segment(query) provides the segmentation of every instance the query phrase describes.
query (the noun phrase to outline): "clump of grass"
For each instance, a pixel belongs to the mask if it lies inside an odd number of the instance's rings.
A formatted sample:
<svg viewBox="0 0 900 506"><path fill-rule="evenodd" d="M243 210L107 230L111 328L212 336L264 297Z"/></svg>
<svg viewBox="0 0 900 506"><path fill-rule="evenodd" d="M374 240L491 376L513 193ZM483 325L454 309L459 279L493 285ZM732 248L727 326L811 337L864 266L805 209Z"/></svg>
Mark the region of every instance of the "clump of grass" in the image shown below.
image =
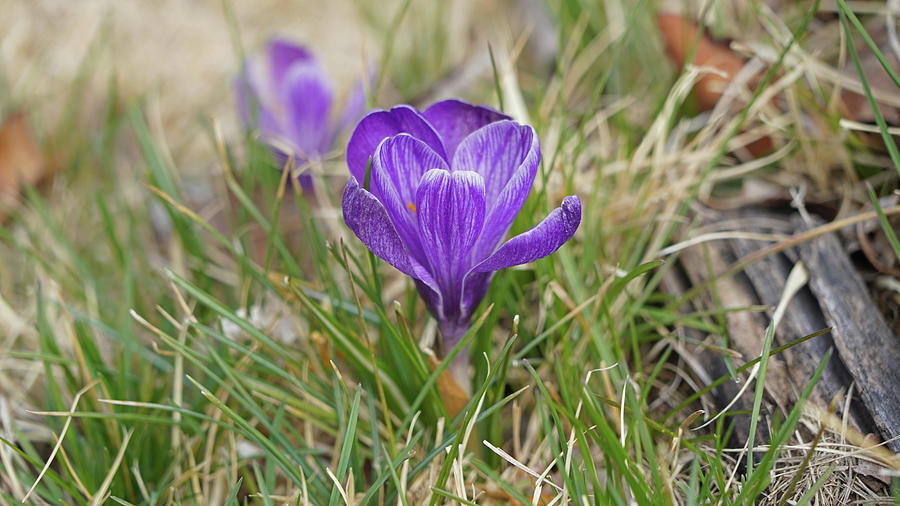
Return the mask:
<svg viewBox="0 0 900 506"><path fill-rule="evenodd" d="M851 468L867 462L882 485L899 469L893 457L864 446L821 416L803 415L816 374L783 419L769 419L771 439L730 450L732 413L722 413L706 428L698 429L707 392L674 329L684 326L710 330L725 308L702 314L680 314L681 299L661 291L659 282L675 262L659 258L676 239L676 225L688 225L690 206L713 192L713 185L792 163L809 152L793 146L815 144L796 117L769 107L773 94L812 94L789 64L813 61L795 38L812 18L791 14L781 38L761 39L759 51L773 63L765 86L752 91L745 82L734 82L728 103L698 122L685 113L684 101L703 69L689 67L679 74L662 65L662 48L645 34L654 27L652 2L591 2L554 0L546 8L557 24L559 45L552 74L518 72L516 41L498 40L483 77L465 92L529 119L541 135L544 157L537 182L511 233L523 232L566 194L577 192L585 202L582 227L575 241L545 260L498 274L467 338L440 362L427 347L436 330L410 283L362 249L341 224L336 198L347 173L338 155L311 170L319 177L315 200L301 195L273 167L266 151L251 135L226 141L217 122L198 125L219 170L203 181L185 181L146 102L120 97L111 77L100 129L68 132L75 154L58 182L45 192L29 190L19 211L2 227L2 319L11 342L0 400L2 496L6 502L117 504L199 503L408 504L463 503L725 504L863 500L890 502L891 488L853 477ZM400 4L389 14L362 12L403 33L384 34L385 90L406 99L439 87L451 70L438 64L453 33L403 20L406 15L436 21L445 8ZM463 410L453 413L439 385L442 372L466 344L473 358L472 394ZM730 155L761 134L789 140L763 162ZM734 359L733 375L753 369L762 386L771 347L744 363ZM761 7L754 12L775 27L779 19ZM842 19L853 20L852 12L840 1ZM759 421L760 385L752 418Z"/></svg>

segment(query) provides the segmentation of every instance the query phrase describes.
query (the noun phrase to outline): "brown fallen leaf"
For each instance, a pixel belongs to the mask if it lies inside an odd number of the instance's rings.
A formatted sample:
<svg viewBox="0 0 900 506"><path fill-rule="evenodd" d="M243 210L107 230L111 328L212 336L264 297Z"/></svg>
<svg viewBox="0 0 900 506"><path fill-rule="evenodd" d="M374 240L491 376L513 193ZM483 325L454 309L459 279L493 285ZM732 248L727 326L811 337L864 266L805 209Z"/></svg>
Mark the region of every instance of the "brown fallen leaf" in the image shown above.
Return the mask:
<svg viewBox="0 0 900 506"><path fill-rule="evenodd" d="M726 46L714 41L704 33L700 37L692 60L694 65L717 68L726 76L710 73L702 77L694 87L698 105L701 110L711 110L721 97L724 90L745 64L742 58ZM697 37L697 25L677 14L664 14L657 15L657 24L663 36L667 52L679 67L683 66Z"/></svg>
<svg viewBox="0 0 900 506"><path fill-rule="evenodd" d="M694 88L694 94L698 108L702 111L713 109L732 80L745 65L745 60L725 45L713 40L703 32L697 41L698 29L695 23L679 15L663 13L657 15L657 23L664 40L667 52L676 64L680 67L684 65L696 40L697 42L692 61L695 66L712 67L717 69L725 75L709 73L700 78ZM764 136L743 147L756 158L772 152L774 146L770 137Z"/></svg>
<svg viewBox="0 0 900 506"><path fill-rule="evenodd" d="M863 40L856 38L855 43L863 73L872 92L875 96L878 109L886 123L890 126L900 125L900 108L895 106L896 102L888 103L882 97L897 96L898 89L870 47ZM876 122L875 115L867 98L864 94L847 89L843 89L840 96L839 111L842 116L855 121L875 126ZM886 31L883 26L868 33L883 54L894 72L900 72L900 63L891 48ZM884 154L888 150L880 133L857 131L856 136L865 145ZM860 75L852 58L848 58L840 72L854 81L860 81Z"/></svg>
<svg viewBox="0 0 900 506"><path fill-rule="evenodd" d="M886 96L897 93L897 88L870 47L861 40L854 39L863 72L870 87L875 94ZM856 121L875 124L875 116L865 95L844 89L841 94L842 110L843 115ZM884 56L894 72L900 72L900 64L890 48L887 31L882 24L882 28L868 32ZM900 110L896 107L879 102L879 110L888 124L893 125L900 124ZM854 62L851 58L847 58L842 71L842 74L859 81L860 77Z"/></svg>
<svg viewBox="0 0 900 506"><path fill-rule="evenodd" d="M34 137L29 124L27 116L23 111L17 111L6 117L0 125L0 214L14 204L16 198L25 184L34 185L44 179L48 174L47 166L37 141Z"/></svg>

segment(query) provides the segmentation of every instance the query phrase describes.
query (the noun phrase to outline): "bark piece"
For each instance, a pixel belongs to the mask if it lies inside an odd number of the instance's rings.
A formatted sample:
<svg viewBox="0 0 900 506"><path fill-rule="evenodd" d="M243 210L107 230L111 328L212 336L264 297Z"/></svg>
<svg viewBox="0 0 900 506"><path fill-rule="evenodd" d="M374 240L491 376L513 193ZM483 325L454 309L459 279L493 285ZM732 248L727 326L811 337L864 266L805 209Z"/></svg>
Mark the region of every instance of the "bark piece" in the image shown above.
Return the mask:
<svg viewBox="0 0 900 506"><path fill-rule="evenodd" d="M783 345L829 326L812 292L806 287L797 293L787 308L775 335L777 345ZM774 307L781 299L787 277L795 263L782 254L776 254L749 265L744 272L752 284L760 303ZM796 400L800 392L810 380L827 352L834 346L832 335L826 334L784 350L783 354L794 391L792 399ZM838 354L833 354L823 373L811 394L810 401L822 408L827 408L833 397L842 391L846 393L852 379ZM851 405L847 418L852 428L868 432L873 429L864 406L857 403ZM727 241L738 258L746 257L764 247L766 243L744 239L734 239ZM746 223L753 223L755 218L765 218L760 223L774 219L789 224L786 217L758 210L740 212ZM766 233L772 230L758 226L751 226L747 231ZM835 415L844 416L842 404Z"/></svg>
<svg viewBox="0 0 900 506"><path fill-rule="evenodd" d="M863 283L834 234L830 234L801 245L797 249L801 258L808 267L810 274L810 287L822 308L826 319L834 329L833 338L842 360L856 382L861 397L872 417L874 423L886 440L900 434L900 340L890 329L877 309L868 289ZM792 220L797 230L807 229L820 223L805 224L797 217ZM895 440L886 446L894 452L900 452L900 440Z"/></svg>
<svg viewBox="0 0 900 506"><path fill-rule="evenodd" d="M686 362L694 367L698 364L701 369L693 371L705 384L729 373L724 360L721 354L700 346L692 346L687 349L692 356ZM738 394L742 384L732 381L727 381L710 392L717 412L725 408ZM680 295L686 292L691 284L684 273L676 268L667 271L662 280L662 287L667 292ZM734 428L728 444L732 447L739 447L745 444L749 437L750 416L745 414L731 415ZM692 327L683 327L679 329L683 336L696 342L708 341L711 337ZM737 399L730 411L748 413L752 408L752 398L745 395ZM704 305L693 301L679 309L683 314L707 309ZM761 429L757 434L757 440L764 441L768 439L768 433ZM757 426L765 430L765 424ZM709 413L710 417L716 413Z"/></svg>
<svg viewBox="0 0 900 506"><path fill-rule="evenodd" d="M900 434L900 396L893 393L900 387L900 341L886 325L861 278L838 241L835 234L755 262L735 276L718 280L714 286L722 307L736 307L762 304L774 307L781 299L787 277L796 261L803 260L810 277L809 284L793 297L776 331L773 346L782 345L829 326L834 328L833 332L799 344L771 358L766 383L764 410L791 409L829 349L836 349L812 392L809 402L825 409L837 393L848 391L855 381L857 394L851 401L847 413L843 402L838 407L837 416L846 418L850 427L861 432L878 432L886 439ZM710 270L717 275L738 260L756 252L769 243L745 239L731 239L712 242L682 251L680 262L689 284L696 285L708 281ZM728 228L760 233L797 233L807 229L798 218L792 221L787 214L757 208L738 212L712 213L703 220L709 225L729 221ZM759 355L765 335L765 329L772 317L771 309L768 315L746 312L726 314L725 318L731 347L748 360ZM696 357L714 374L724 374L724 361L719 353L699 351ZM713 308L709 293L690 301L694 310ZM747 436L745 421L740 420L733 443L741 444ZM729 402L737 389L714 392L718 403ZM667 281L665 289L683 293L685 287ZM689 336L701 341L710 337L694 330L697 335ZM891 450L899 451L895 442L888 445ZM753 396L745 394L747 405Z"/></svg>
<svg viewBox="0 0 900 506"><path fill-rule="evenodd" d="M762 350L768 322L763 315L747 311L727 313L724 317L728 336L727 346L741 354L741 358L732 360L735 368L758 356ZM710 269L714 276L721 272L735 260L725 243L720 241L682 251L680 260L690 284L695 286L706 282L710 277ZM760 413L766 418L777 410L788 408L792 400L789 396L789 379L781 358L773 355L770 359L766 380L764 401ZM744 307L758 304L749 282L743 275L719 279L714 287L722 308ZM701 360L716 377L728 374L726 363L721 353L697 350ZM730 403L747 380L749 373L740 374L741 382L726 382L727 388L717 389L715 396L721 410ZM736 447L745 445L749 437L750 418L747 414L731 418L734 422L734 435L730 443ZM752 384L737 401L730 407L728 411L748 411L752 409L754 388ZM769 440L768 425L765 420L759 420L755 440L762 445ZM691 302L697 310L705 310L715 307L708 294ZM723 344L716 338L712 344L719 345ZM701 337L700 342L715 336Z"/></svg>

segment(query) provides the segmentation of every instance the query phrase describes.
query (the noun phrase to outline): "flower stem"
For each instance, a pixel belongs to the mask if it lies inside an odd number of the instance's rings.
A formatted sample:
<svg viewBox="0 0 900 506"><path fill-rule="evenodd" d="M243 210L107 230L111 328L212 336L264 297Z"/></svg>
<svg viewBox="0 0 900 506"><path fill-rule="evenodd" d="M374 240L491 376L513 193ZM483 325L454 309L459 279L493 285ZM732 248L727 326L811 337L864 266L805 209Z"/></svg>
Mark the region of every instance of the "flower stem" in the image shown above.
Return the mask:
<svg viewBox="0 0 900 506"><path fill-rule="evenodd" d="M439 324L440 329L443 339L441 343L440 351L442 356L446 356L462 339L466 334L469 328L468 323L462 323L446 321ZM471 381L469 375L469 368L468 345L462 348L449 365L448 370L451 376L460 387L468 393L471 387Z"/></svg>

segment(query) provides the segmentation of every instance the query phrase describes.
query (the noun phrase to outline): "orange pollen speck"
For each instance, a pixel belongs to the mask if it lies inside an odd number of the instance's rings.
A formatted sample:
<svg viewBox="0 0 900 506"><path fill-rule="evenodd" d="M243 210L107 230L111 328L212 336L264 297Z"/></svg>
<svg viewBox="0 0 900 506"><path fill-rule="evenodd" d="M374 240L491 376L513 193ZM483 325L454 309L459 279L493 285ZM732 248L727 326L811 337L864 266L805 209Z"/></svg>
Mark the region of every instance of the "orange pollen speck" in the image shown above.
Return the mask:
<svg viewBox="0 0 900 506"><path fill-rule="evenodd" d="M413 213L417 212L416 206L413 203L409 202L408 201L407 206Z"/></svg>

